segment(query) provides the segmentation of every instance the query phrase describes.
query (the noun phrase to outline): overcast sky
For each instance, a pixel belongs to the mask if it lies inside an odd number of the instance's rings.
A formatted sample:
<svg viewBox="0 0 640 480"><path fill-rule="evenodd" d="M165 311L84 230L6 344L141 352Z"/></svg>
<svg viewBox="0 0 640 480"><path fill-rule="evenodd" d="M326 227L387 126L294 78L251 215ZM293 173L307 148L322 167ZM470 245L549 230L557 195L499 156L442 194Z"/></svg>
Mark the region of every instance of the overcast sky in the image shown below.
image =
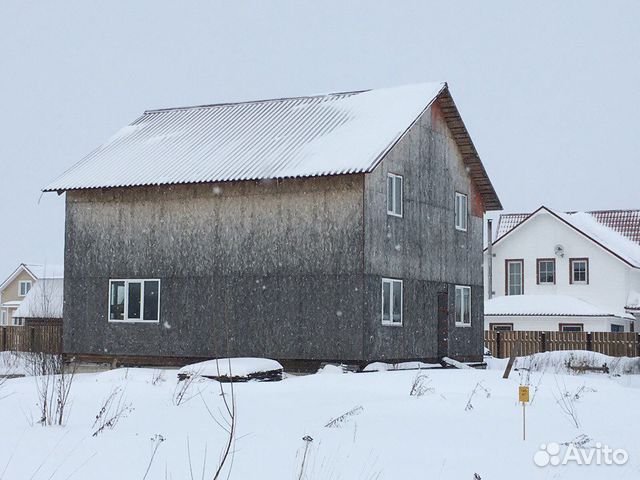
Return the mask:
<svg viewBox="0 0 640 480"><path fill-rule="evenodd" d="M0 0L0 277L4 278L20 263L63 263L64 197L49 193L41 197L40 189L145 110L152 108L321 93L446 80L506 211L529 211L542 204L560 210L627 208L640 208L640 1L437 1L233 1L50 1Z"/></svg>

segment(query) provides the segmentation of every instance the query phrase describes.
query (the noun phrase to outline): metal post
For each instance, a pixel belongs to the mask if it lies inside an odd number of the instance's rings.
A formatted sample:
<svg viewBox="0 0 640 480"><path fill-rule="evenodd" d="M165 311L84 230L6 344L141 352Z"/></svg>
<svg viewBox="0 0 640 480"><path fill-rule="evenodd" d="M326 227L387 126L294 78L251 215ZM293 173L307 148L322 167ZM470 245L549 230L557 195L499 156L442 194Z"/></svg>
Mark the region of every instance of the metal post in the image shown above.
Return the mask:
<svg viewBox="0 0 640 480"><path fill-rule="evenodd" d="M525 406L525 402L522 402L522 406L523 430L523 441L527 440L526 439L526 430L525 411L526 411Z"/></svg>
<svg viewBox="0 0 640 480"><path fill-rule="evenodd" d="M488 262L487 267L488 294L488 299L492 299L493 295L492 267L493 259L492 242L493 244L492 221L493 220L489 219L487 221L487 236L488 240L487 251Z"/></svg>

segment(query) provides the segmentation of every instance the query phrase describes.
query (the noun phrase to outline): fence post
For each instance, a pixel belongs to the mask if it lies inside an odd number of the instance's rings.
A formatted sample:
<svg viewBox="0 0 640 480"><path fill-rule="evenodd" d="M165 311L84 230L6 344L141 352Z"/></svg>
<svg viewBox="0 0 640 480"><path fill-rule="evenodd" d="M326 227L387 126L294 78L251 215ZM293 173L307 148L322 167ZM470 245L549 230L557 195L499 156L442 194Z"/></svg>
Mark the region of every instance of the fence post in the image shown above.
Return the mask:
<svg viewBox="0 0 640 480"><path fill-rule="evenodd" d="M2 327L2 351L7 350L8 350L6 346L7 344L7 332L6 327Z"/></svg>
<svg viewBox="0 0 640 480"><path fill-rule="evenodd" d="M496 358L502 358L501 352L502 354L501 343L501 333L498 329L496 332Z"/></svg>
<svg viewBox="0 0 640 480"><path fill-rule="evenodd" d="M541 352L545 352L547 351L546 346L546 332L542 331L540 333L540 350Z"/></svg>
<svg viewBox="0 0 640 480"><path fill-rule="evenodd" d="M34 327L29 327L30 331L29 332L30 337L29 340L29 351L31 352L35 352L35 331Z"/></svg>
<svg viewBox="0 0 640 480"><path fill-rule="evenodd" d="M586 339L587 345L586 347L587 351L593 351L592 332L587 332L587 337Z"/></svg>

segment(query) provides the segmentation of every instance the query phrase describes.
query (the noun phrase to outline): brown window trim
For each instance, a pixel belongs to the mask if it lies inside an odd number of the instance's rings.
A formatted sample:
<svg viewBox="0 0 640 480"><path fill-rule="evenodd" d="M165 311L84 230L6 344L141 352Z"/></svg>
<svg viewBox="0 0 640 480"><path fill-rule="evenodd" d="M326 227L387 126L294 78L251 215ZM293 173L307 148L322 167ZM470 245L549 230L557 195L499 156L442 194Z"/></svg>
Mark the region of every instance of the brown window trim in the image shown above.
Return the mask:
<svg viewBox="0 0 640 480"><path fill-rule="evenodd" d="M496 331L495 328L497 326L508 326L512 329L509 331L514 331L514 325L513 323L501 322L497 322L495 323L490 323L489 326L489 330L492 331ZM500 331L505 331L503 330L502 330Z"/></svg>
<svg viewBox="0 0 640 480"><path fill-rule="evenodd" d="M514 263L519 262L521 265L521 294L524 295L524 259L505 259L505 296L509 296L509 271L508 266L509 268L509 263Z"/></svg>
<svg viewBox="0 0 640 480"><path fill-rule="evenodd" d="M589 258L585 257L578 257L574 258L569 258L569 280L570 284L574 284L573 275L573 261L586 261L586 280L584 283L580 282L575 284L579 285L583 284L588 285L590 276L589 272L590 268L589 262Z"/></svg>
<svg viewBox="0 0 640 480"><path fill-rule="evenodd" d="M537 258L536 261L536 284L541 285L555 285L556 283L556 259L554 258ZM553 282L549 282L541 283L540 280L540 264L542 261L549 262L547 261L553 262L554 268L554 277Z"/></svg>
<svg viewBox="0 0 640 480"><path fill-rule="evenodd" d="M582 323L559 323L559 331L561 332L565 331L562 329L565 327L579 327L581 328L580 332L584 332L584 324ZM579 333L577 332L566 332L569 333Z"/></svg>

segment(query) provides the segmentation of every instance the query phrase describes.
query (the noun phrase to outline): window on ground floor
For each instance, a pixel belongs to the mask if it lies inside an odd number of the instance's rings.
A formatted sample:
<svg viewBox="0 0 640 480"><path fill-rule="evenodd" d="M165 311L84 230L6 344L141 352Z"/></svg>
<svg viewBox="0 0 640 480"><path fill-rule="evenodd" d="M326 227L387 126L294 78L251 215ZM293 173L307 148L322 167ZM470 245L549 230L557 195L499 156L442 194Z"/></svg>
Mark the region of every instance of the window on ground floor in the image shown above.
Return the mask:
<svg viewBox="0 0 640 480"><path fill-rule="evenodd" d="M388 325L402 325L403 317L403 280L383 278L382 281L382 323Z"/></svg>
<svg viewBox="0 0 640 480"><path fill-rule="evenodd" d="M12 326L24 326L24 318L12 317Z"/></svg>
<svg viewBox="0 0 640 480"><path fill-rule="evenodd" d="M160 294L160 280L156 279L132 279L130 280L110 280L109 289L109 321L148 322L159 322Z"/></svg>
<svg viewBox="0 0 640 480"><path fill-rule="evenodd" d="M471 287L456 285L455 288L455 322L457 326L470 326L471 322Z"/></svg>
<svg viewBox="0 0 640 480"><path fill-rule="evenodd" d="M579 323L566 323L564 324L560 324L559 327L559 331L564 332L583 332L584 328L583 324Z"/></svg>
<svg viewBox="0 0 640 480"><path fill-rule="evenodd" d="M0 326L6 326L7 324L7 314L6 310L2 310L1 312L0 310Z"/></svg>
<svg viewBox="0 0 640 480"><path fill-rule="evenodd" d="M621 333L625 331L623 325L613 324L611 324L611 332L617 333Z"/></svg>
<svg viewBox="0 0 640 480"><path fill-rule="evenodd" d="M490 330L493 331L513 331L513 324L511 323L491 323L490 326Z"/></svg>

